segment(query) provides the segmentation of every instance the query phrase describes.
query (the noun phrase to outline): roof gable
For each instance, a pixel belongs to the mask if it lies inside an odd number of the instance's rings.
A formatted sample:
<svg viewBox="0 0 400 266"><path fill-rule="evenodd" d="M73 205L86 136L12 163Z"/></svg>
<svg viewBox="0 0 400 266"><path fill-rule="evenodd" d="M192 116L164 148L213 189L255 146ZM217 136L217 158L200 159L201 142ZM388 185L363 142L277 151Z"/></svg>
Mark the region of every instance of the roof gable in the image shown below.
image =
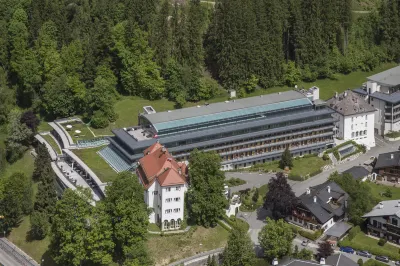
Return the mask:
<svg viewBox="0 0 400 266"><path fill-rule="evenodd" d="M374 167L375 169L386 168L384 167L400 166L400 151L396 151L392 152L379 154L378 158Z"/></svg>
<svg viewBox="0 0 400 266"><path fill-rule="evenodd" d="M339 113L345 116L348 115L360 114L365 113L374 112L377 110L368 104L364 99L364 98L350 90L348 90L335 97L333 97L328 100L327 101L329 107Z"/></svg>

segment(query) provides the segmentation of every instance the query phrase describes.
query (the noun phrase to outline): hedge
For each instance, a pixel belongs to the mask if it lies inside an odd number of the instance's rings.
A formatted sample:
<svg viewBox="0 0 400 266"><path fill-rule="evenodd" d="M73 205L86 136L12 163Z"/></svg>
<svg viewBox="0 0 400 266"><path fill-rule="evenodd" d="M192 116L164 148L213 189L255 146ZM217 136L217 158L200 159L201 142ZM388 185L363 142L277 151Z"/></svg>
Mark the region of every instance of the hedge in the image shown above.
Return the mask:
<svg viewBox="0 0 400 266"><path fill-rule="evenodd" d="M351 247L356 250L365 250L369 252L374 255L382 256L386 256L395 261L400 260L400 254L389 251L381 247L377 248L378 247L371 247L370 245L362 243L355 243L346 239L344 240L339 242L338 245L344 247L346 246Z"/></svg>
<svg viewBox="0 0 400 266"><path fill-rule="evenodd" d="M225 215L223 215L222 219L233 228L234 227L243 227L247 233L248 229L249 231L249 224L243 220L239 219L234 216L229 217Z"/></svg>
<svg viewBox="0 0 400 266"><path fill-rule="evenodd" d="M368 260L362 265L365 266L387 266L388 264L378 261L371 259L369 260Z"/></svg>
<svg viewBox="0 0 400 266"><path fill-rule="evenodd" d="M292 224L290 224L293 231L293 233L298 234L304 237L314 241L318 239L323 233L323 230L318 230L313 233L306 231Z"/></svg>
<svg viewBox="0 0 400 266"><path fill-rule="evenodd" d="M366 151L366 149L364 145L357 144L355 141L351 140L350 140L343 143L325 151L325 154L332 153L338 161L349 157L350 156L360 152L365 153ZM348 145L349 144L353 144L357 149L356 151L343 157L344 158L340 158L340 153L339 155L338 149L344 146Z"/></svg>
<svg viewBox="0 0 400 266"><path fill-rule="evenodd" d="M224 223L220 220L217 221L218 225L219 225L223 228L228 231L231 231L231 228L230 228Z"/></svg>

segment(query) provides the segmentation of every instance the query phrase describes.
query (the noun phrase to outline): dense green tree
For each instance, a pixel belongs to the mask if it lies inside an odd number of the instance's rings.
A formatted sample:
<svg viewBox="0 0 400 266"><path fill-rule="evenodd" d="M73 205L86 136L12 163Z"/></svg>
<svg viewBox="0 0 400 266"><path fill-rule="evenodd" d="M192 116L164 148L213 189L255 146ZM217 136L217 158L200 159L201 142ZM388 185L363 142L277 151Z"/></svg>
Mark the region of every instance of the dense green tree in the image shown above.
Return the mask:
<svg viewBox="0 0 400 266"><path fill-rule="evenodd" d="M87 229L90 225L89 220L90 213L92 208L88 201L91 200L91 194L90 190L79 190L78 192L68 189L63 192L62 199L57 202L55 213L52 220L51 231L51 236L50 251L53 259L60 265L72 265L76 266L81 265L88 259L86 242L87 240Z"/></svg>
<svg viewBox="0 0 400 266"><path fill-rule="evenodd" d="M153 47L157 64L161 67L164 72L167 67L168 63L170 60L172 52L171 33L170 21L171 5L170 1L164 0L159 11L155 20L154 26L152 30L151 42L151 46Z"/></svg>
<svg viewBox="0 0 400 266"><path fill-rule="evenodd" d="M193 221L206 227L212 226L216 225L217 221L223 214L227 203L223 194L224 175L220 168L220 158L218 154L214 152L200 152L196 150L190 154L190 179L191 185L187 193L189 212L189 216Z"/></svg>
<svg viewBox="0 0 400 266"><path fill-rule="evenodd" d="M281 156L281 161L280 159L279 164L281 169L285 169L285 167L293 168L293 160L292 156L288 147L284 151Z"/></svg>
<svg viewBox="0 0 400 266"><path fill-rule="evenodd" d="M30 219L30 226L31 224L30 232L30 236L37 240L40 240L46 237L47 234L50 226L47 215L45 213L37 211L35 211L31 214Z"/></svg>
<svg viewBox="0 0 400 266"><path fill-rule="evenodd" d="M313 254L313 252L312 251L305 248L303 248L303 249L299 251L292 254L294 258L300 259L303 260L312 260ZM296 244L295 249L297 246Z"/></svg>
<svg viewBox="0 0 400 266"><path fill-rule="evenodd" d="M34 162L34 170L32 176L33 180L38 182L41 178L42 174L45 169L45 166L49 164L51 159L46 146L43 144L39 143L36 148L36 153L37 155Z"/></svg>
<svg viewBox="0 0 400 266"><path fill-rule="evenodd" d="M26 125L33 133L34 135L37 131L37 128L40 122L39 118L36 115L32 110L28 110L21 115L20 121L21 123Z"/></svg>
<svg viewBox="0 0 400 266"><path fill-rule="evenodd" d="M139 183L137 177L128 172L120 173L116 180L109 186L107 186L105 204L106 211L111 218L112 223L112 237L115 244L114 255L117 259L119 263L124 263L127 265L149 265L151 262L147 252L145 240L146 240L148 221L148 216L150 212L144 201L143 194L143 188Z"/></svg>
<svg viewBox="0 0 400 266"><path fill-rule="evenodd" d="M19 172L15 172L4 180L4 189L0 204L1 213L5 217L3 220L4 226L4 230L7 231L11 230L11 228L18 225L21 220L22 216L29 214L32 210L33 200L33 196L32 183L31 179L24 174Z"/></svg>
<svg viewBox="0 0 400 266"><path fill-rule="evenodd" d="M21 123L21 113L17 110L13 110L9 115L9 123L7 129L8 133L7 137L5 141L7 154L6 156L8 161L12 163L16 161L23 156L24 152L28 149L32 136L32 132L26 124Z"/></svg>
<svg viewBox="0 0 400 266"><path fill-rule="evenodd" d="M221 265L228 266L250 266L255 265L255 260L256 256L253 248L253 244L247 232L244 228L234 228L231 232L226 246L223 253L223 264Z"/></svg>
<svg viewBox="0 0 400 266"><path fill-rule="evenodd" d="M264 207L270 209L274 218L279 219L287 217L291 212L293 207L296 203L296 198L294 193L290 185L288 184L287 179L282 172L276 174L276 177L271 179L268 184L269 189L267 193L265 198Z"/></svg>
<svg viewBox="0 0 400 266"><path fill-rule="evenodd" d="M276 221L269 218L267 218L266 223L267 223L261 230L258 237L260 244L264 251L265 256L271 261L275 258L281 258L291 253L292 242L295 236L291 228L291 226L282 219Z"/></svg>
<svg viewBox="0 0 400 266"><path fill-rule="evenodd" d="M47 164L43 165L43 169L39 178L38 189L34 205L34 210L38 211L47 215L47 217L51 219L54 214L56 205L57 199L56 189L54 185L54 173L50 165L50 161L48 161Z"/></svg>

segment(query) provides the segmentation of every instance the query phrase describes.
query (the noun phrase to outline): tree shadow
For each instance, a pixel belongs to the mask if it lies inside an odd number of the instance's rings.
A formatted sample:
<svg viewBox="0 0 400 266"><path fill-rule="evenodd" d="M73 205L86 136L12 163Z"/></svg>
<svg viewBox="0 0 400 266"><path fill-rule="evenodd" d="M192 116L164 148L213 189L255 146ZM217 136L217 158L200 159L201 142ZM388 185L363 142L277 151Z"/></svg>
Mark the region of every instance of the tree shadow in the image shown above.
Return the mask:
<svg viewBox="0 0 400 266"><path fill-rule="evenodd" d="M271 214L270 210L265 209L263 206L257 209L257 220L263 221L265 223L266 218L268 217L272 217L272 212Z"/></svg>
<svg viewBox="0 0 400 266"><path fill-rule="evenodd" d="M48 249L42 256L41 259L41 261L37 262L42 266L59 266L52 258Z"/></svg>

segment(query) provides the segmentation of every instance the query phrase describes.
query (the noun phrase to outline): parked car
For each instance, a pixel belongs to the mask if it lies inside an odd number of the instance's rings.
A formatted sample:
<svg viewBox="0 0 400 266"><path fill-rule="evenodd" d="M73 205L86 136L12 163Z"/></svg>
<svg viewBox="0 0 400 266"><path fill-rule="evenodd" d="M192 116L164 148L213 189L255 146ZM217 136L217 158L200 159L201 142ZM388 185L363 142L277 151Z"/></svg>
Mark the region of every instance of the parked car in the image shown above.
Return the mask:
<svg viewBox="0 0 400 266"><path fill-rule="evenodd" d="M355 254L353 253L355 252L353 248L349 247L340 247L340 251L347 253Z"/></svg>
<svg viewBox="0 0 400 266"><path fill-rule="evenodd" d="M357 251L356 253L357 255L369 258L373 257L372 256L372 254L367 251Z"/></svg>
<svg viewBox="0 0 400 266"><path fill-rule="evenodd" d="M389 258L384 256L375 256L375 258L376 260L388 263L389 262Z"/></svg>
<svg viewBox="0 0 400 266"><path fill-rule="evenodd" d="M397 265L400 265L400 261L396 261L395 264L395 265L399 266Z"/></svg>
<svg viewBox="0 0 400 266"><path fill-rule="evenodd" d="M301 245L303 246L307 246L309 242L309 240L303 240Z"/></svg>

